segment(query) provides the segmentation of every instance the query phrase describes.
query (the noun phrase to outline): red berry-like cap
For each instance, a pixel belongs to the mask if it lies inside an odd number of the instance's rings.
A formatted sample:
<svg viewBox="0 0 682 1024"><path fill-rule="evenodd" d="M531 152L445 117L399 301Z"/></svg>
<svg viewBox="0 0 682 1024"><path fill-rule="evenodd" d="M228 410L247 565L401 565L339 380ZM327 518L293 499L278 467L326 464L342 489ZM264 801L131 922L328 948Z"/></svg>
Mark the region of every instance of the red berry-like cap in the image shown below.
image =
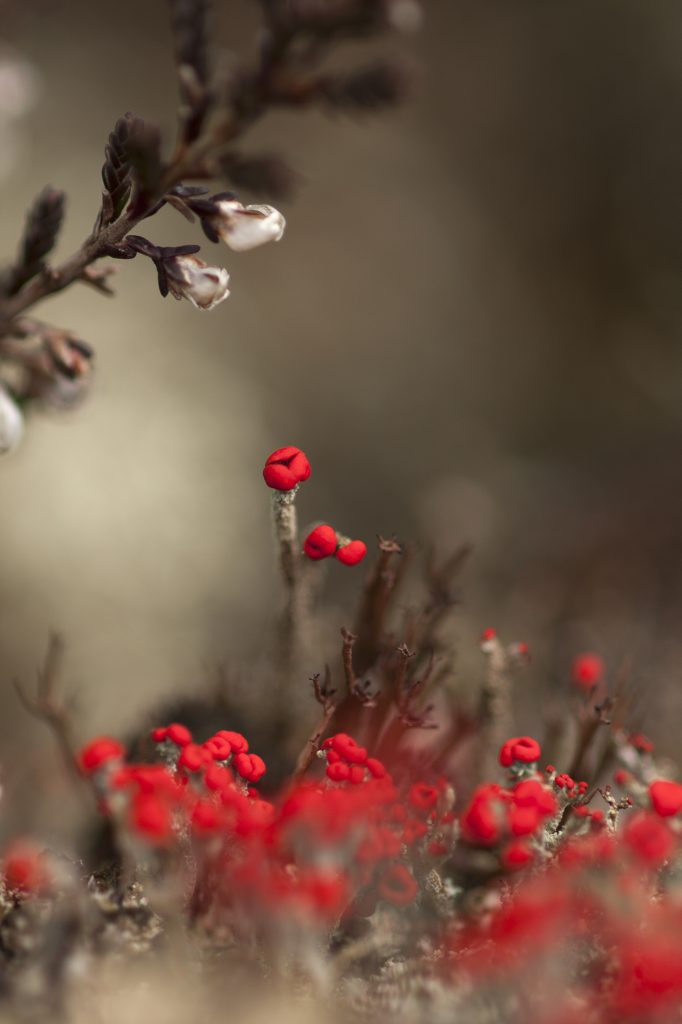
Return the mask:
<svg viewBox="0 0 682 1024"><path fill-rule="evenodd" d="M329 779L335 782L339 782L348 780L350 773L350 769L349 765L342 761L338 761L327 765L326 774Z"/></svg>
<svg viewBox="0 0 682 1024"><path fill-rule="evenodd" d="M94 739L82 748L78 757L81 769L86 774L90 774L96 771L104 764L109 761L122 759L126 753L122 744L114 738L103 736Z"/></svg>
<svg viewBox="0 0 682 1024"><path fill-rule="evenodd" d="M423 812L431 810L438 801L439 793L437 788L422 782L419 782L412 785L408 793L408 799L411 805L416 809Z"/></svg>
<svg viewBox="0 0 682 1024"><path fill-rule="evenodd" d="M601 681L604 675L605 669L604 661L598 654L591 652L586 652L577 656L572 663L572 677L577 686L584 689L590 689Z"/></svg>
<svg viewBox="0 0 682 1024"><path fill-rule="evenodd" d="M183 747L182 751L178 760L178 767L183 768L187 771L192 772L196 772L202 767L213 762L213 758L210 752L200 745L194 743L190 743Z"/></svg>
<svg viewBox="0 0 682 1024"><path fill-rule="evenodd" d="M27 893L40 893L49 887L51 879L44 856L38 848L28 841L20 840L15 840L6 851L0 865L0 870L7 889Z"/></svg>
<svg viewBox="0 0 682 1024"><path fill-rule="evenodd" d="M248 782L255 783L265 774L266 768L264 761L256 754L239 753L235 755L233 762L233 766L240 776Z"/></svg>
<svg viewBox="0 0 682 1024"><path fill-rule="evenodd" d="M499 763L504 767L510 767L514 762L531 763L538 761L541 755L541 749L538 743L529 736L513 738L505 742L501 748L499 754Z"/></svg>
<svg viewBox="0 0 682 1024"><path fill-rule="evenodd" d="M656 816L646 811L639 811L632 818L628 820L623 831L623 841L633 855L643 863L653 868L658 868L669 858L675 847L675 838L669 827Z"/></svg>
<svg viewBox="0 0 682 1024"><path fill-rule="evenodd" d="M168 739L177 745L183 747L192 742L192 734L184 725L177 723L173 723L168 727L166 735Z"/></svg>
<svg viewBox="0 0 682 1024"><path fill-rule="evenodd" d="M263 476L267 485L273 489L281 491L291 490L310 477L311 469L306 455L299 448L292 446L286 446L275 451L267 458L263 471Z"/></svg>
<svg viewBox="0 0 682 1024"><path fill-rule="evenodd" d="M305 539L303 549L306 556L312 560L319 560L329 557L335 553L337 546L337 535L335 530L329 525L323 524L314 528Z"/></svg>
<svg viewBox="0 0 682 1024"><path fill-rule="evenodd" d="M220 809L211 799L201 798L196 803L192 811L191 820L192 829L195 833L204 835L212 833L218 828L221 823L221 816Z"/></svg>
<svg viewBox="0 0 682 1024"><path fill-rule="evenodd" d="M248 742L244 736L240 733L228 730L220 730L216 733L216 737L221 737L227 740L235 754L248 752L249 746Z"/></svg>
<svg viewBox="0 0 682 1024"><path fill-rule="evenodd" d="M682 785L673 781L663 780L659 780L652 783L649 788L649 793L653 807L658 814L663 817L668 817L677 814L682 808Z"/></svg>
<svg viewBox="0 0 682 1024"><path fill-rule="evenodd" d="M510 871L519 870L526 866L532 861L534 856L533 851L527 840L521 839L517 839L508 844L501 853L500 857L503 867Z"/></svg>
<svg viewBox="0 0 682 1024"><path fill-rule="evenodd" d="M232 747L229 741L223 736L216 735L212 737L202 745L211 755L214 760L219 761L223 761L228 759L232 752Z"/></svg>
<svg viewBox="0 0 682 1024"><path fill-rule="evenodd" d="M141 793L136 795L132 802L130 810L130 823L133 830L150 843L162 845L168 842L172 836L172 817L170 809L166 801L153 794Z"/></svg>
<svg viewBox="0 0 682 1024"><path fill-rule="evenodd" d="M412 902L417 894L418 890L417 883L406 867L401 864L393 864L384 870L381 875L378 887L378 894L380 898L398 906L403 906Z"/></svg>
<svg viewBox="0 0 682 1024"><path fill-rule="evenodd" d="M207 769L204 776L204 782L207 788L217 792L221 792L232 787L234 780L234 776L230 769L216 764L211 764Z"/></svg>
<svg viewBox="0 0 682 1024"><path fill-rule="evenodd" d="M378 760L374 758L368 757L365 764L371 775L375 778L381 779L385 777L387 773L383 764Z"/></svg>
<svg viewBox="0 0 682 1024"><path fill-rule="evenodd" d="M354 540L338 548L336 552L336 557L342 564L350 566L356 565L365 557L367 549L364 542L358 540Z"/></svg>

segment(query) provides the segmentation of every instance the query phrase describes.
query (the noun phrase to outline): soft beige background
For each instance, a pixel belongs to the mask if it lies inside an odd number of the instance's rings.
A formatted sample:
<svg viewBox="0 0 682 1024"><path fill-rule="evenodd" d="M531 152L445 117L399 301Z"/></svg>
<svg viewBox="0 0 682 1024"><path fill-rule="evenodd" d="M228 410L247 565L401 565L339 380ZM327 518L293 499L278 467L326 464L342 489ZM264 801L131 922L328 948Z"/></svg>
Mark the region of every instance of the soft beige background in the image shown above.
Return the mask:
<svg viewBox="0 0 682 1024"><path fill-rule="evenodd" d="M530 722L540 693L565 686L567 657L581 646L596 647L616 666L628 655L645 688L646 726L673 750L680 699L682 354L680 346L682 19L676 0L647 3L612 0L433 0L420 37L393 41L418 64L416 95L402 111L362 122L280 113L261 126L244 148L279 150L306 176L281 244L240 256L207 244L208 257L229 267L233 295L210 315L157 295L153 267L142 260L119 264L118 297L110 302L83 286L44 304L40 315L78 331L97 348L98 380L91 402L74 416L35 418L21 453L1 466L0 666L5 697L0 727L7 778L20 741L42 762L52 757L48 736L18 713L10 686L13 675L31 681L50 625L64 629L70 642L68 679L80 689L84 730L122 730L163 694L197 688L207 663L247 661L269 630L278 603L261 463L272 447L294 442L308 451L316 474L301 496L303 519L332 518L346 532L369 539L378 532L449 546L470 538L476 545L460 614L461 671L465 680L480 669L475 639L482 625L495 624L508 639L523 635L536 652L527 683ZM3 254L12 256L27 204L47 181L67 190L70 206L59 252L69 252L88 231L97 209L103 144L117 116L130 109L172 130L176 90L163 0L117 0L116 4L36 0L4 6L4 37L40 70L39 101L21 126L23 150L0 194ZM257 4L219 2L221 41L238 50L251 47ZM198 231L168 210L144 226L154 240L175 243L201 240ZM330 585L342 621L360 577L338 569Z"/></svg>

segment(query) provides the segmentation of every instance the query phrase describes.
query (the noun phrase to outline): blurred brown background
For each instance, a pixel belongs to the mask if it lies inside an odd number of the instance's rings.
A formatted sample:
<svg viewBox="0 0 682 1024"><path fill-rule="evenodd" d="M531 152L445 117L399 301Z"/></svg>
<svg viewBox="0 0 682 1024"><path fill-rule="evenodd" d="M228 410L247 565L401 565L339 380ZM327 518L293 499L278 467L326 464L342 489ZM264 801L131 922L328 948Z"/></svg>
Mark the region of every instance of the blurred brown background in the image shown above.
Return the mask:
<svg viewBox="0 0 682 1024"><path fill-rule="evenodd" d="M679 286L682 251L682 11L676 0L537 0L433 0L420 35L392 41L417 64L415 96L401 111L360 122L278 113L258 128L244 150L277 149L306 176L280 244L242 255L206 244L205 257L230 269L232 297L209 315L157 295L153 268L142 260L120 264L115 301L77 287L41 306L40 315L77 331L97 348L98 374L92 401L74 415L35 418L20 453L2 463L0 614L3 764L11 791L20 785L12 765L20 744L28 744L36 763L54 759L50 737L18 709L11 678L33 679L51 625L64 630L70 642L68 680L80 690L83 731L122 730L163 695L197 688L206 665L247 661L273 623L278 595L261 465L270 449L293 442L308 451L315 473L299 499L303 519L330 519L347 533L369 539L378 532L449 548L465 539L475 543L457 627L463 679L480 674L477 635L486 624L531 643L535 659L524 681L527 731L549 693L567 687L567 659L585 646L600 651L614 670L627 658L646 693L644 726L672 753L682 704L682 590L682 292ZM3 255L11 258L28 203L47 181L67 190L70 205L59 252L70 252L90 229L98 206L103 145L115 119L127 109L160 122L170 140L177 92L163 0L120 0L114 5L34 0L3 6L3 40L33 65L39 79L35 104L16 129L16 153L0 190ZM222 44L242 53L254 43L256 3L218 2ZM144 228L159 243L200 242L198 230L167 209ZM333 566L328 587L342 622L361 577Z"/></svg>

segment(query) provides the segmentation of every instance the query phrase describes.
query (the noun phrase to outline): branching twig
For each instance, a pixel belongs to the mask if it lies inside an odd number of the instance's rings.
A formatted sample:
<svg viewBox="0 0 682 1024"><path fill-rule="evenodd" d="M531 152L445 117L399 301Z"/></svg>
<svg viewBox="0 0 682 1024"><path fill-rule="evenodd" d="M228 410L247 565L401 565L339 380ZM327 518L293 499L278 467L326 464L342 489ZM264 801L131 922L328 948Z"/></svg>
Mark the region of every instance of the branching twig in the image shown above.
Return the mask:
<svg viewBox="0 0 682 1024"><path fill-rule="evenodd" d="M312 677L313 690L317 701L322 706L322 713L311 734L298 757L294 771L291 778L291 784L295 785L303 778L315 759L322 738L327 729L336 710L337 704L334 699L336 692L331 686L331 674L328 666L326 666L324 683L320 683L319 673Z"/></svg>
<svg viewBox="0 0 682 1024"><path fill-rule="evenodd" d="M82 777L77 765L75 745L68 710L58 694L57 688L62 666L65 647L63 638L58 632L52 632L49 637L47 649L42 668L38 672L35 696L28 695L17 679L14 683L19 699L27 712L40 721L44 722L53 732L65 764L70 774L82 783Z"/></svg>

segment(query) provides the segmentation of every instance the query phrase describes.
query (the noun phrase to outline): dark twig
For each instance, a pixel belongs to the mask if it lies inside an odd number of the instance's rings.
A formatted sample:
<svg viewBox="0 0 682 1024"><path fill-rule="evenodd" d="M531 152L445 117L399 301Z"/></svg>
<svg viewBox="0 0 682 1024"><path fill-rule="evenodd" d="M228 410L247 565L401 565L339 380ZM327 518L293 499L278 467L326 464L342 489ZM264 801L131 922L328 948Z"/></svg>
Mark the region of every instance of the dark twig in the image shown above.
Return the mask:
<svg viewBox="0 0 682 1024"><path fill-rule="evenodd" d="M393 539L378 537L379 555L371 570L364 587L357 616L355 631L357 638L355 649L355 658L356 670L361 674L368 670L374 664L382 650L382 639L390 601L396 590L398 579L398 575L393 567L394 556L402 554L402 547Z"/></svg>
<svg viewBox="0 0 682 1024"><path fill-rule="evenodd" d="M350 695L355 694L357 683L353 666L353 649L357 636L342 626L341 633L343 641L342 656L347 692Z"/></svg>
<svg viewBox="0 0 682 1024"><path fill-rule="evenodd" d="M322 706L322 713L311 734L298 757L294 771L291 777L291 784L295 785L303 778L314 761L322 739L333 717L337 707L337 703L334 699L336 692L331 686L331 674L328 666L326 666L324 683L320 683L320 677L317 673L311 680L316 700Z"/></svg>

